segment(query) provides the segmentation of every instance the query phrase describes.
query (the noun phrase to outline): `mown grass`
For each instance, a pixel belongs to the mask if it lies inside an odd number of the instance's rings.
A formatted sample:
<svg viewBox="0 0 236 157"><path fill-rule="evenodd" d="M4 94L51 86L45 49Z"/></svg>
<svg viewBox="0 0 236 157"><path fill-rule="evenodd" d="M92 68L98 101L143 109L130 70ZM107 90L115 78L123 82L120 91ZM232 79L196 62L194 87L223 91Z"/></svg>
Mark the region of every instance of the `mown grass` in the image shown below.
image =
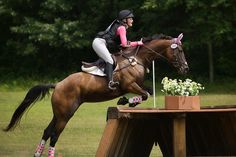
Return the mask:
<svg viewBox="0 0 236 157"><path fill-rule="evenodd" d="M61 155L64 157L90 157L95 156L96 151L106 123L106 111L109 106L116 106L117 99L101 103L84 103L79 109L70 121L63 132L56 146L57 150L57 154ZM42 135L43 131L51 120L52 114L50 102L50 96L45 99L35 104L23 117L20 125L12 132L6 132L0 131L0 157L31 157ZM19 87L0 86L0 129L4 128L8 123L14 111L25 95L28 89ZM201 106L218 105L236 105L236 95L235 88L230 88L225 85L216 85L225 91L212 90L216 87L209 87L212 91L208 93L205 91L201 96ZM164 101L164 97L160 92L160 88L157 86L157 107L163 107ZM143 103L139 107L153 107L153 96ZM154 147L151 156L162 156L159 147ZM43 156L46 156L47 151L45 151Z"/></svg>

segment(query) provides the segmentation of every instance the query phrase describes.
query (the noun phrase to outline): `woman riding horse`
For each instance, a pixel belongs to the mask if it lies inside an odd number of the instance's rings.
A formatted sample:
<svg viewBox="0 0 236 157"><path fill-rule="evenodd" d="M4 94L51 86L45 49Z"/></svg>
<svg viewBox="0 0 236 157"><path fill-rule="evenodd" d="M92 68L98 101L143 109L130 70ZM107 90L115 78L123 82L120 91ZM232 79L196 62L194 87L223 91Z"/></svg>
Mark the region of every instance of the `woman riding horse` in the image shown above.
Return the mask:
<svg viewBox="0 0 236 157"><path fill-rule="evenodd" d="M6 127L5 131L8 131L16 127L24 113L32 104L38 100L43 98L49 91L52 87L54 89L51 100L53 112L53 117L47 128L45 129L41 140L34 155L36 157L40 157L44 149L46 141L50 138L50 141L48 153L48 157L54 157L55 151L55 145L61 133L70 119L83 102L96 102L110 100L123 95L126 93L132 93L141 95L143 100L148 99L148 92L143 87L144 77L146 69L150 66L152 61L159 58L163 58L172 64L182 75L188 71L188 65L185 58L181 42L182 34L177 38L173 38L166 36L156 36L147 40L145 40L144 45L139 48L135 48L131 47L127 49L130 54L124 53L116 57L117 62L118 64L115 70L114 77L120 84L112 93L107 86L107 81L105 77L96 76L83 72L79 72L71 75L56 84L38 85L30 89L22 102L15 111L8 126Z"/></svg>
<svg viewBox="0 0 236 157"><path fill-rule="evenodd" d="M113 76L112 78L113 72L113 66L114 62L111 56L110 51L111 53L118 52L119 50L119 45L126 48L131 46L134 47L139 45L143 45L142 41L134 42L128 42L126 36L126 29L127 29L133 25L133 18L134 16L131 10L123 10L119 12L117 19L113 21L111 25L104 31L103 32L99 32L96 37L93 41L92 46L97 55L104 60L106 64L105 71L108 81L108 86L111 90L115 90L117 88L115 87L119 85L119 82L115 81L113 81Z"/></svg>

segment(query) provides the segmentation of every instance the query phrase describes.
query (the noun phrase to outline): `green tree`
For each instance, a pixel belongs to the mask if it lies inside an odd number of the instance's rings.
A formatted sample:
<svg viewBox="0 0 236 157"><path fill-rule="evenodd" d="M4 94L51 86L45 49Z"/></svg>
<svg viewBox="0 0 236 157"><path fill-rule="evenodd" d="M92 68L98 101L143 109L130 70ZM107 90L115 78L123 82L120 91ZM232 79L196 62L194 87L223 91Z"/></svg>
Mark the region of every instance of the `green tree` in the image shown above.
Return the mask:
<svg viewBox="0 0 236 157"><path fill-rule="evenodd" d="M236 14L234 13L236 8L233 1L224 0L210 1L198 1L192 0L190 1L186 1L186 11L191 15L189 19L189 25L191 29L188 30L194 35L193 42L198 44L198 46L202 45L206 45L208 54L209 70L209 78L210 82L213 82L214 78L214 59L216 59L214 56L217 51L215 48L218 46L224 46L225 43L229 41L235 40L235 31L234 27L233 22L235 22ZM220 54L219 56L224 56L224 54ZM217 60L215 62L217 64Z"/></svg>
<svg viewBox="0 0 236 157"><path fill-rule="evenodd" d="M171 34L178 32L184 32L185 36L186 36L185 41L187 50L194 55L199 55L203 58L199 58L204 60L205 54L203 53L208 52L209 79L212 83L214 79L214 64L225 61L224 64L228 64L231 63L231 58L227 58L224 53L224 45L229 42L233 43L236 38L235 24L236 14L236 6L234 1L224 0L212 0L208 1L200 0L183 0L179 1L175 0L160 1L152 0L146 0L142 8L149 11L145 15L144 23L151 23L145 29L150 26L152 31L159 30L157 31L163 30ZM203 52L199 52L196 54L193 52L199 50L203 50ZM194 65L201 67L202 69L206 69L201 65ZM157 24L152 24L155 18ZM195 56L191 56L191 58L196 58ZM220 58L224 58L220 62ZM200 63L199 61L196 62Z"/></svg>
<svg viewBox="0 0 236 157"><path fill-rule="evenodd" d="M81 1L73 0L0 0L0 22L1 20L0 32L1 36L0 41L0 75L7 73L14 73L11 71L17 71L16 75L33 75L37 74L42 75L56 73L55 75L62 74L66 74L77 71L80 64L81 60L95 60L97 57L91 47L91 43L97 32L105 29L115 18L119 10L128 8L134 10L135 18L135 22L133 28L129 30L128 37L131 40L137 40L144 36L148 36L158 33L163 33L174 37L183 31L184 35L184 48L190 65L192 70L190 74L194 76L209 77L209 81L213 81L215 75L234 77L236 76L236 72L232 71L232 67L236 68L234 46L236 35L236 30L234 29L236 25L236 2L228 0L212 0L208 1L200 0L127 0L120 1L116 0L107 1L101 0L83 0ZM209 70L206 70L208 65Z"/></svg>

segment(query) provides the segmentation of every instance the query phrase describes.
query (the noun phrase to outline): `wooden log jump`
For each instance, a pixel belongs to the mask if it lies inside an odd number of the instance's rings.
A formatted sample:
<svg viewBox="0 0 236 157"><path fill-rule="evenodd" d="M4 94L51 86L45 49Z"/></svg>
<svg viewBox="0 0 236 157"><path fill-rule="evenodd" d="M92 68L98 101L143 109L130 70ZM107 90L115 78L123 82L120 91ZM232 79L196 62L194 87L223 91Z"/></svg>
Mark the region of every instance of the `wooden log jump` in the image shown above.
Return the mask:
<svg viewBox="0 0 236 157"><path fill-rule="evenodd" d="M96 157L148 157L150 154L154 144L158 144L164 157L178 157L211 156L236 156L236 106L220 106L216 107L209 107L201 108L201 110L169 110L149 108L127 108L109 107L107 113L107 123L104 132L97 150Z"/></svg>

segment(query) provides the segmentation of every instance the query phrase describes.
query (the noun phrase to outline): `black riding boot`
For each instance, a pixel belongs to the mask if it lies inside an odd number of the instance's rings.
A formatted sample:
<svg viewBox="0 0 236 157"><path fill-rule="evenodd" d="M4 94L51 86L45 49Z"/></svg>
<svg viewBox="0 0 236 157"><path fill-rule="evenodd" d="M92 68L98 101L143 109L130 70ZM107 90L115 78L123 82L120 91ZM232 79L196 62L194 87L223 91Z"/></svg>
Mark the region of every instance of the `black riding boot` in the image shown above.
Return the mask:
<svg viewBox="0 0 236 157"><path fill-rule="evenodd" d="M113 79L113 65L109 63L106 63L106 69L105 69L108 80L108 85L109 89L113 90L117 89L116 88L119 84L119 82L114 82Z"/></svg>

